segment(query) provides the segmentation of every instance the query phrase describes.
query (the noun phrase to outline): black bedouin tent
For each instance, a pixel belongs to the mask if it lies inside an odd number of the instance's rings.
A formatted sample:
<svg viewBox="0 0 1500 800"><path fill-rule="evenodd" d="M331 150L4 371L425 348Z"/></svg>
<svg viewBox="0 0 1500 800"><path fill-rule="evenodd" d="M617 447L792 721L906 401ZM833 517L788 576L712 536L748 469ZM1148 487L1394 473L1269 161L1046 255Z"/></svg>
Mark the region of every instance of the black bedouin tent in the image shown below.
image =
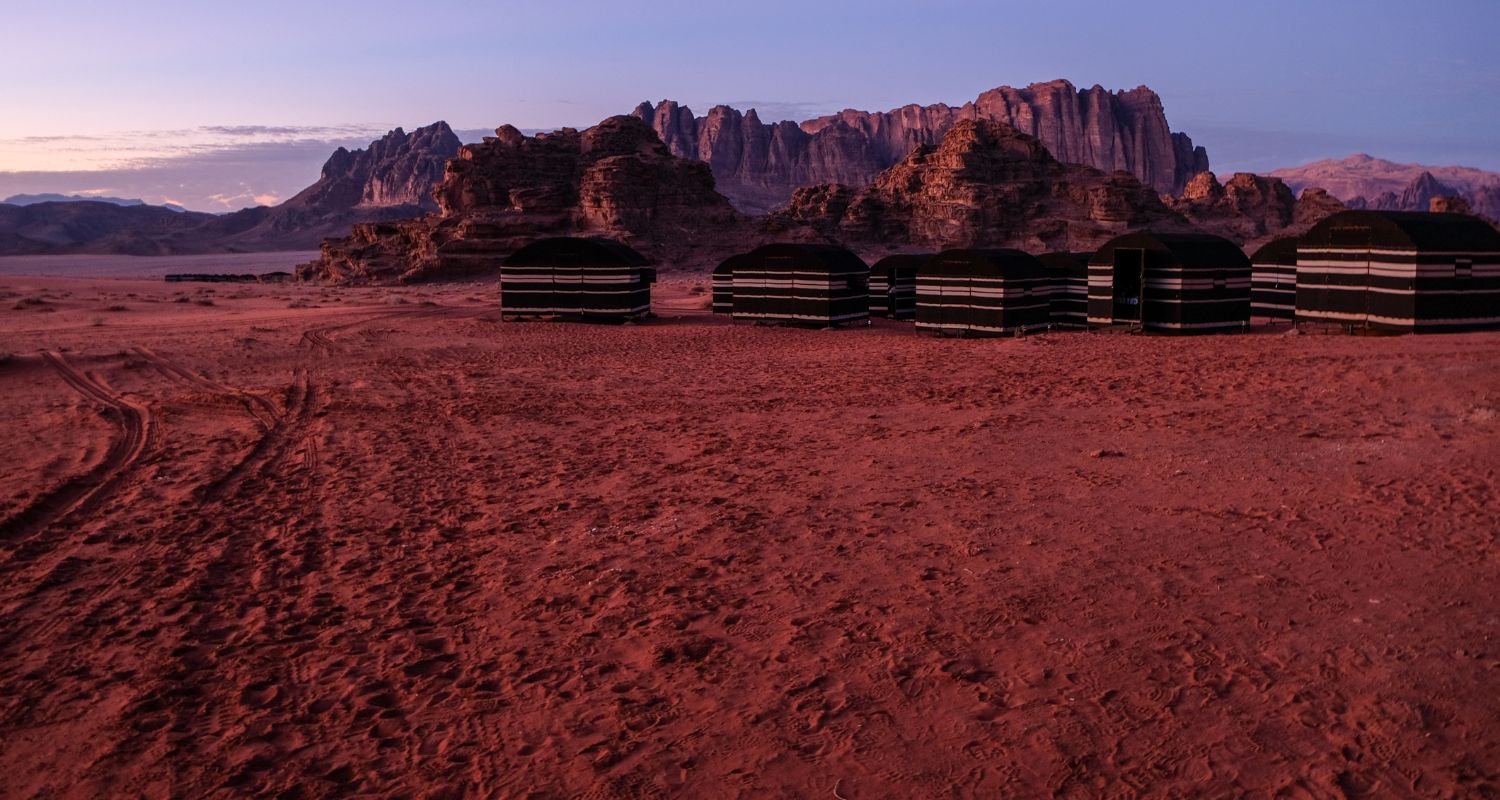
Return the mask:
<svg viewBox="0 0 1500 800"><path fill-rule="evenodd" d="M733 291L734 271L737 265L750 263L746 254L737 254L726 259L717 265L713 271L711 280L712 298L711 308L713 313L731 314L733 307Z"/></svg>
<svg viewBox="0 0 1500 800"><path fill-rule="evenodd" d="M1297 237L1283 237L1272 241L1259 248L1252 256L1251 313L1252 317L1292 320L1294 315L1296 289Z"/></svg>
<svg viewBox="0 0 1500 800"><path fill-rule="evenodd" d="M1248 324L1250 305L1251 263L1240 248L1225 238L1206 234L1169 234L1135 233L1117 237L1100 248L1089 261L1088 322L1095 325L1130 324L1145 330L1184 333L1212 332L1239 329Z"/></svg>
<svg viewBox="0 0 1500 800"><path fill-rule="evenodd" d="M1085 326L1087 322L1088 300L1088 263L1091 253L1055 252L1036 256L1046 269L1050 279L1051 291L1049 303L1050 320L1053 325Z"/></svg>
<svg viewBox="0 0 1500 800"><path fill-rule="evenodd" d="M1043 330L1048 326L1050 281L1046 270L1034 256L1013 249L953 249L937 254L926 261L918 275L916 294L916 326L919 330L958 335L1001 335Z"/></svg>
<svg viewBox="0 0 1500 800"><path fill-rule="evenodd" d="M869 310L871 316L894 319L912 319L915 315L915 300L917 275L922 264L931 257L930 253L900 254L884 257L871 266L869 285Z"/></svg>
<svg viewBox="0 0 1500 800"><path fill-rule="evenodd" d="M868 320L868 266L856 255L843 247L809 244L773 244L763 246L743 255L733 266L731 311L733 318L783 323L824 326Z"/></svg>
<svg viewBox="0 0 1500 800"><path fill-rule="evenodd" d="M1296 320L1397 332L1429 332L1500 328L1500 232L1479 218L1463 214L1414 212L1344 211L1323 220L1302 237L1298 245L1296 276Z"/></svg>
<svg viewBox="0 0 1500 800"><path fill-rule="evenodd" d="M565 319L593 321L619 321L647 314L650 310L650 288L655 279L655 270L647 266L646 259L629 247L611 239L559 237L539 240L528 244L505 259L500 270L502 314L513 316L554 316Z"/></svg>

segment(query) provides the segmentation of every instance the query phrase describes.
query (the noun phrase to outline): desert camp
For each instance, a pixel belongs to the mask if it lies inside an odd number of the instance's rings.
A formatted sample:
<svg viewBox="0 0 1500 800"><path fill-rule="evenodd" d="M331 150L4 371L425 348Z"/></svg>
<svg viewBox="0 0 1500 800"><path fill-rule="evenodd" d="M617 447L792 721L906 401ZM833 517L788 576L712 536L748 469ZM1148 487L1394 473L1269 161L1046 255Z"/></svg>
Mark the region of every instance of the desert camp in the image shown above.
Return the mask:
<svg viewBox="0 0 1500 800"><path fill-rule="evenodd" d="M126 3L11 2L0 36L0 317L0 799L1029 800L1500 800L1500 2L1022 2L553 3L139 0Z"/></svg>

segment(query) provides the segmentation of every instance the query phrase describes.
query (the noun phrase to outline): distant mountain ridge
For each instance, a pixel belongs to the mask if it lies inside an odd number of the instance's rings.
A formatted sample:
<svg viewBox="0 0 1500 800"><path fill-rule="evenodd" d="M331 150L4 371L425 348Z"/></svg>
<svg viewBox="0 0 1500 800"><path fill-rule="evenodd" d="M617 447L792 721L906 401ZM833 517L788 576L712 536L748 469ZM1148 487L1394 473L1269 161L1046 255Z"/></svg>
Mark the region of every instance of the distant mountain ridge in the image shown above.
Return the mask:
<svg viewBox="0 0 1500 800"><path fill-rule="evenodd" d="M963 119L1001 122L1035 138L1061 162L1094 167L1106 172L1127 171L1160 193L1179 193L1192 177L1209 169L1208 154L1185 134L1170 130L1160 97L1146 86L1114 93L1097 85L1081 91L1064 79L1018 89L1002 85L962 105L909 105L886 112L845 111L801 122L763 123L754 109L744 112L721 104L700 118L676 102L641 103L632 113L654 128L673 154L709 163L720 190L745 212L763 212L785 204L797 188L832 183L858 187L870 184L880 172L898 163L919 146L938 144L948 130Z"/></svg>
<svg viewBox="0 0 1500 800"><path fill-rule="evenodd" d="M67 195L55 193L41 193L39 194L17 194L1 200L0 204L24 206L50 202L98 202L121 206L142 206L147 205L143 199L128 199L104 196L82 195L77 194ZM156 206L177 212L184 212L188 210L180 205L171 203L164 203Z"/></svg>
<svg viewBox="0 0 1500 800"><path fill-rule="evenodd" d="M1328 159L1297 167L1274 170L1269 175L1283 179L1295 192L1310 186L1319 186L1352 207L1386 210L1427 210L1432 197L1459 196L1467 200L1474 212L1495 219L1500 219L1500 173L1462 166L1434 166L1389 161L1361 153L1341 159Z"/></svg>
<svg viewBox="0 0 1500 800"><path fill-rule="evenodd" d="M153 255L315 249L323 239L346 234L355 223L408 218L437 208L431 189L441 180L446 163L462 144L445 121L406 132L399 127L362 149L338 148L324 164L318 181L276 207L253 207L219 216L108 198L85 197L0 206L0 255L86 253Z"/></svg>

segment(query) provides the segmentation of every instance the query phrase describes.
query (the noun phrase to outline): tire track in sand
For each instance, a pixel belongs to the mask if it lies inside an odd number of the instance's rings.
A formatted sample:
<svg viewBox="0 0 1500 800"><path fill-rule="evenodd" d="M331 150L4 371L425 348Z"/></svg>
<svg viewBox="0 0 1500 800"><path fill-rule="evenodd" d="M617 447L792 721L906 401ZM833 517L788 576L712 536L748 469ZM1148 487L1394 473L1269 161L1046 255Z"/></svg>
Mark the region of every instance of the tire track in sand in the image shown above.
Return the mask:
<svg viewBox="0 0 1500 800"><path fill-rule="evenodd" d="M262 395L216 381L164 356L145 346L137 346L132 349L167 378L189 387L232 396L238 399L263 430L269 430L277 424L281 417L281 410L270 400Z"/></svg>
<svg viewBox="0 0 1500 800"><path fill-rule="evenodd" d="M296 371L293 383L288 391L285 408L278 410L275 421L240 459L220 478L204 486L201 492L204 499L219 500L229 495L249 476L265 477L285 460L301 437L299 433L316 410L317 391L307 369L301 368Z"/></svg>
<svg viewBox="0 0 1500 800"><path fill-rule="evenodd" d="M68 385L88 400L103 408L119 428L119 436L112 441L101 461L92 468L67 480L37 498L20 511L0 523L0 540L33 537L65 517L92 509L121 484L125 477L153 444L155 437L155 420L148 407L133 401L114 391L98 379L75 368L57 351L44 351L42 355Z"/></svg>

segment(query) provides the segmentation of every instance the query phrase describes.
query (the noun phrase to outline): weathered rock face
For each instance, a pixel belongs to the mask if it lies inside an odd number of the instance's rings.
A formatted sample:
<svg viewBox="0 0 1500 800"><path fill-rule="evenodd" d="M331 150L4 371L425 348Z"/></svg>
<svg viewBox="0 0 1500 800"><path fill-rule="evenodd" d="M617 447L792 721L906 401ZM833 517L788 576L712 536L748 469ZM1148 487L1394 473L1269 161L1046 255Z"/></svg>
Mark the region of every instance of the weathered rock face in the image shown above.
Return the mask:
<svg viewBox="0 0 1500 800"><path fill-rule="evenodd" d="M1424 171L1403 192L1398 203L1403 210L1427 210L1434 198L1459 196L1459 191L1441 182L1429 172Z"/></svg>
<svg viewBox="0 0 1500 800"><path fill-rule="evenodd" d="M1036 138L1003 124L982 120L963 120L952 127L936 147L921 145L862 190L834 184L797 190L787 208L771 215L765 223L768 233L788 238L838 241L869 251L888 248L1017 247L1035 252L1092 249L1120 233L1150 226L1162 230L1188 230L1186 220L1163 205L1157 193L1127 172L1106 173L1090 167L1059 163Z"/></svg>
<svg viewBox="0 0 1500 800"><path fill-rule="evenodd" d="M328 208L332 207L375 206L383 207L416 206L428 210L435 208L431 196L431 187L442 176L445 163L457 153L461 143L448 125L441 121L408 133L398 127L366 148L352 151L338 148L325 164L319 180L288 201L287 205Z"/></svg>
<svg viewBox="0 0 1500 800"><path fill-rule="evenodd" d="M337 149L324 164L320 179L282 204L270 209L258 224L229 239L225 244L258 250L271 245L283 247L312 247L325 237L346 233L354 223L400 220L437 208L431 194L433 185L442 177L445 163L457 153L461 143L448 125L441 121L407 133L398 127L362 150Z"/></svg>
<svg viewBox="0 0 1500 800"><path fill-rule="evenodd" d="M1159 96L1145 87L1114 93L1097 86L1082 91L1062 80L1021 88L997 87L958 107L912 105L882 113L849 110L800 123L764 124L753 110L745 113L720 105L701 118L670 100L653 107L643 102L633 113L653 127L674 154L710 164L721 191L746 211L764 211L783 204L798 187L836 183L861 188L920 145L935 145L960 120L983 120L1003 123L1035 137L1060 161L1131 173L1159 192L1178 192L1191 177L1208 169L1208 156L1184 134L1171 132Z"/></svg>
<svg viewBox="0 0 1500 800"><path fill-rule="evenodd" d="M1193 178L1178 198L1167 198L1167 204L1201 229L1252 247L1279 236L1300 234L1327 216L1345 208L1342 204L1320 188L1308 188L1299 199L1281 179L1248 173L1237 173L1222 186L1212 172L1204 172Z"/></svg>
<svg viewBox="0 0 1500 800"><path fill-rule="evenodd" d="M321 259L298 269L301 277L345 281L408 281L459 277L493 271L504 257L535 238L552 235L604 235L626 241L650 257L669 262L695 252L712 255L739 247L746 222L714 188L714 179L706 164L674 157L651 129L637 118L613 117L586 131L566 129L529 138L507 125L481 143L463 146L447 166L432 195L439 210L414 220L356 225L350 236L324 241Z"/></svg>

